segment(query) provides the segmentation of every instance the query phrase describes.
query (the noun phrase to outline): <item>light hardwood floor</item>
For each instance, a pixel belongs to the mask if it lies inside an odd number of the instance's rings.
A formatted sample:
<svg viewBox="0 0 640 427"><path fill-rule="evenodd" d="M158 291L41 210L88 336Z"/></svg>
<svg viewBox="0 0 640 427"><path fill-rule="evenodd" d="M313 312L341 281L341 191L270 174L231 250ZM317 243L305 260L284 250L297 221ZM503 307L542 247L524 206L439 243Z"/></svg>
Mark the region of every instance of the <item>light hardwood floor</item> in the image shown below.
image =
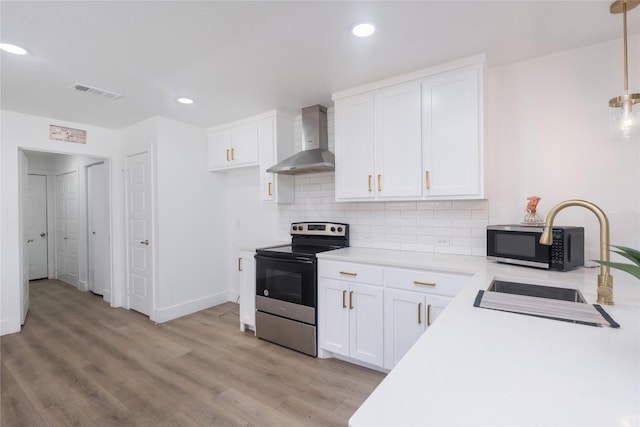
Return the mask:
<svg viewBox="0 0 640 427"><path fill-rule="evenodd" d="M111 426L344 426L355 410L384 378L384 374L332 359L324 360L313 358L255 338L251 332L239 332L237 305L228 303L162 324L155 324L142 315L132 311L111 308L99 297L54 280L31 282L31 304L26 323L21 332L0 337L1 426Z"/></svg>

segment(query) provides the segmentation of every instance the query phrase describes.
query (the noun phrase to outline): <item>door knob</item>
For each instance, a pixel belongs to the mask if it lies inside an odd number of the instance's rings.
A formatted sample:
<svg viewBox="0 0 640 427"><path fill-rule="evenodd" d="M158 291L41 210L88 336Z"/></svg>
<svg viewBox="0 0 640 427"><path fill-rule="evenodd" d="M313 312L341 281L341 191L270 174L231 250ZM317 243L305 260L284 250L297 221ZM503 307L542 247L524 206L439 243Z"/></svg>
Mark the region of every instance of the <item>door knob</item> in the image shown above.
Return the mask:
<svg viewBox="0 0 640 427"><path fill-rule="evenodd" d="M140 244L149 245L149 243L148 238L147 240L139 242Z"/></svg>
<svg viewBox="0 0 640 427"><path fill-rule="evenodd" d="M44 238L47 234L44 232L40 234L40 237Z"/></svg>
<svg viewBox="0 0 640 427"><path fill-rule="evenodd" d="M34 241L34 239L27 239L26 243L30 243Z"/></svg>

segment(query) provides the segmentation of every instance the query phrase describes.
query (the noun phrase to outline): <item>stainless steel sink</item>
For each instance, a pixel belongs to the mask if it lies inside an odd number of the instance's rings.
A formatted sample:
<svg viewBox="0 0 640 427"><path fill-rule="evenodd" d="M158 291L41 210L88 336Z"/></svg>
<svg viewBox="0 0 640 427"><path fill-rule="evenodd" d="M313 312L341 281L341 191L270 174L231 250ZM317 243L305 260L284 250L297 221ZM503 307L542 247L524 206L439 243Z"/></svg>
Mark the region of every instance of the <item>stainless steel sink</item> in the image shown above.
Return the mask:
<svg viewBox="0 0 640 427"><path fill-rule="evenodd" d="M487 291L527 296L582 303L587 303L579 290L575 289L556 287L515 282L499 280L493 280Z"/></svg>

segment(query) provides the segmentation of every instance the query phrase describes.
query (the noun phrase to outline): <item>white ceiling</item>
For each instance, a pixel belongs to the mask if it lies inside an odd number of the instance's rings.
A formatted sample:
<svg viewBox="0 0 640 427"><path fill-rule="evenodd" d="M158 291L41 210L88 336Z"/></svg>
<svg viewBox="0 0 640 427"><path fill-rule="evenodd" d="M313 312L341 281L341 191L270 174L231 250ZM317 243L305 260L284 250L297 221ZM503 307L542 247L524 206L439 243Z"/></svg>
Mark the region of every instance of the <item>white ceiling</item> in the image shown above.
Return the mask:
<svg viewBox="0 0 640 427"><path fill-rule="evenodd" d="M28 56L1 55L1 109L118 129L157 115L206 127L277 108L292 111L318 103L330 107L333 92L485 51L490 68L556 52L622 38L622 17L609 14L609 1L334 1L259 1L255 2L235 1L0 1L0 35L2 42L21 45L33 53ZM117 101L73 91L68 86L77 82L123 94ZM352 23L363 20L375 22L379 31L369 39L356 39L348 33ZM640 13L636 9L629 13L629 34L640 34ZM184 106L174 100L180 96L194 97L196 104Z"/></svg>

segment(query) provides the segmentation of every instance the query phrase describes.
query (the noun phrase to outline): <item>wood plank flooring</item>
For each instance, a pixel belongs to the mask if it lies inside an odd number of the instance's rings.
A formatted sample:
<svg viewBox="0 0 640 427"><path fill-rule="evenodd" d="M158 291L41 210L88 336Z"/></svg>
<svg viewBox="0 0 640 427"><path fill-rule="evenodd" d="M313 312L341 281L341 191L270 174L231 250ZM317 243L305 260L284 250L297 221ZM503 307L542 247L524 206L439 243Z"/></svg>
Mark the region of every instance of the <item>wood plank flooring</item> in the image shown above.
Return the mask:
<svg viewBox="0 0 640 427"><path fill-rule="evenodd" d="M21 332L0 337L1 426L10 426L346 426L349 418L383 378L384 374L332 359L323 360L310 357L255 338L252 332L239 332L238 305L228 303L162 324L155 324L146 317L133 311L111 308L99 297L55 280L31 282L30 308L26 323Z"/></svg>

